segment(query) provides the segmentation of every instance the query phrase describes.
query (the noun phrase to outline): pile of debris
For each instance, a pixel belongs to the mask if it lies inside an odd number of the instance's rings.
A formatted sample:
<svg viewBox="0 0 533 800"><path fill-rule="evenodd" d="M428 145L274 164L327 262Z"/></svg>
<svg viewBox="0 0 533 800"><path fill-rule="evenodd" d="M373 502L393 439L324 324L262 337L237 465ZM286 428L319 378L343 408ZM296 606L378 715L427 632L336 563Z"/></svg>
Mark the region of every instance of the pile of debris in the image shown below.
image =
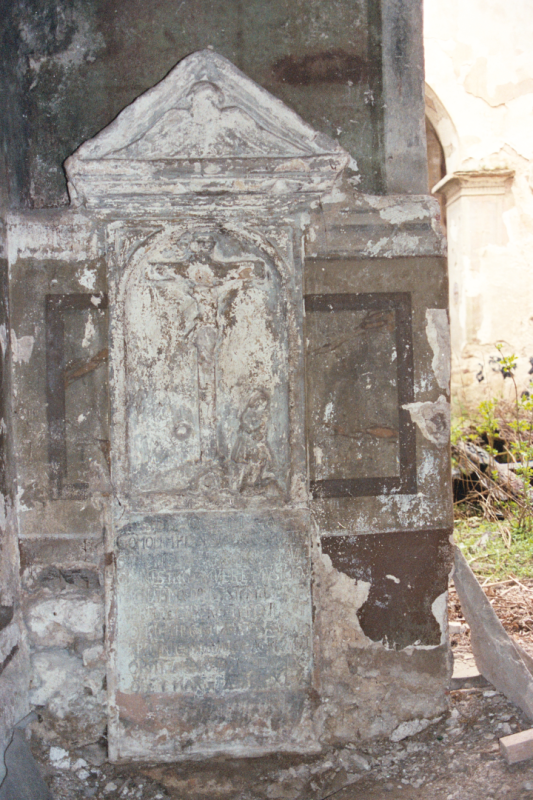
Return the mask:
<svg viewBox="0 0 533 800"><path fill-rule="evenodd" d="M116 765L105 761L105 753L69 752L39 741L36 721L30 743L55 800L193 800L338 800L383 800L388 797L400 800L483 800L490 798L513 800L533 798L533 762L528 760L510 765L500 754L499 739L528 729L530 723L524 713L491 686L455 690L450 693L450 714L433 720L415 720L409 730L398 730L391 737L360 743L339 749L327 748L319 755L308 757L288 754L252 759L214 759L200 763Z"/></svg>
<svg viewBox="0 0 533 800"><path fill-rule="evenodd" d="M522 508L529 508L533 497L533 491L520 475L521 471L533 465L525 465L519 461L508 461L501 463L498 458L483 447L470 441L460 440L452 448L452 455L455 463L452 472L454 499L455 503L464 502L482 506L489 519L502 518L501 504L510 501Z"/></svg>

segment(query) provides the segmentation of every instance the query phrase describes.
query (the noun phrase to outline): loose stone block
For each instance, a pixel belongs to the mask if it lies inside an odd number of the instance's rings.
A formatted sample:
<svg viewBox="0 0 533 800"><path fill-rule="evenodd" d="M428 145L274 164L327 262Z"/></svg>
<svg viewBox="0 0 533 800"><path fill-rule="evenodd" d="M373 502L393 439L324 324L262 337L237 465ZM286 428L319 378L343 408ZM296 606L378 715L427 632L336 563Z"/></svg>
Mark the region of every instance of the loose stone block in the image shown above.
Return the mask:
<svg viewBox="0 0 533 800"><path fill-rule="evenodd" d="M533 758L533 729L528 729L505 737L503 737L499 740L501 753L509 765L515 763Z"/></svg>
<svg viewBox="0 0 533 800"><path fill-rule="evenodd" d="M37 648L66 647L72 645L77 639L100 640L103 636L103 604L100 597L83 595L79 593L73 592L63 596L47 597L38 596L29 606L26 612L25 619L32 644Z"/></svg>

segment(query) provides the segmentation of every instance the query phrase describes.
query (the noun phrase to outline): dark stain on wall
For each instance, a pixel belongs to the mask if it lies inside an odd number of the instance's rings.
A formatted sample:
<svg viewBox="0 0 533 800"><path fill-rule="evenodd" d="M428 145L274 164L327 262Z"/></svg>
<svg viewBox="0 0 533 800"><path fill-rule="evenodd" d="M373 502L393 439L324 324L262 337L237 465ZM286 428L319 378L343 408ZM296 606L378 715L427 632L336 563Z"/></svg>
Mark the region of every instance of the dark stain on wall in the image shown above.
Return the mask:
<svg viewBox="0 0 533 800"><path fill-rule="evenodd" d="M441 641L440 625L432 612L432 603L448 588L448 575L452 557L450 540L451 530L402 531L377 534L343 535L326 535L321 538L323 552L330 557L334 568L357 580L368 581L371 585L368 598L357 614L363 631L372 641L384 641L390 647L401 649L410 645L439 645Z"/></svg>
<svg viewBox="0 0 533 800"><path fill-rule="evenodd" d="M294 85L308 86L312 84L341 84L349 82L360 83L368 81L372 67L371 63L357 55L352 54L339 50L330 50L306 55L299 58L290 55L281 59L273 65L273 73L275 80Z"/></svg>
<svg viewBox="0 0 533 800"><path fill-rule="evenodd" d="M79 581L85 581L85 570L89 570L93 573L101 568L103 546L101 538L92 537L88 538L72 539L46 537L42 539L22 539L19 544L20 554L20 566L21 574L25 575L25 586L28 590L38 589L44 586L55 592L71 583L79 588ZM61 566L73 563L82 565L76 568ZM93 591L96 586L91 583L85 587ZM98 584L102 585L102 577L97 577ZM76 572L80 572L81 577L76 577ZM33 571L28 572L31 567Z"/></svg>
<svg viewBox="0 0 533 800"><path fill-rule="evenodd" d="M101 587L101 583L98 575L96 571L85 568L76 569L68 568L59 568L54 566L50 566L40 571L35 578L33 588L37 590L41 588L45 588L56 594L69 586L74 587L81 591L98 591Z"/></svg>
<svg viewBox="0 0 533 800"><path fill-rule="evenodd" d="M14 616L14 607L11 605L0 605L0 631L7 627L11 622Z"/></svg>
<svg viewBox="0 0 533 800"><path fill-rule="evenodd" d="M0 676L5 669L12 660L17 653L19 649L19 645L15 645L0 665Z"/></svg>

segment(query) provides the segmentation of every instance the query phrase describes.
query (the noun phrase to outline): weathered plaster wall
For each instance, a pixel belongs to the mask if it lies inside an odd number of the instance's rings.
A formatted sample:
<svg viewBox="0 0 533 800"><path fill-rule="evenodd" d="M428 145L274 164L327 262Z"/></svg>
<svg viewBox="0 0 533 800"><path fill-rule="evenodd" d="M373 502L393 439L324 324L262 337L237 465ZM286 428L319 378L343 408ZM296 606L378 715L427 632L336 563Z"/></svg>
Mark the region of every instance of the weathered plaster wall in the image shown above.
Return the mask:
<svg viewBox="0 0 533 800"><path fill-rule="evenodd" d="M306 701L304 746L388 733L405 718L433 716L443 710L449 670L445 610L451 518L447 447L449 427L445 261L436 202L423 195L425 141L420 109L422 98L419 4L393 0L382 3L391 26L381 49L376 3L337 4L323 17L323 6L268 5L270 17L260 3L237 16L234 4L225 4L223 20L208 15L200 2L190 6L190 16L176 17L174 6L113 3L19 3L6 4L8 58L2 75L9 86L10 119L4 130L9 156L5 164L11 209L7 222L12 380L11 399L17 487L11 542L17 526L19 554L13 546L8 590L18 592L17 560L20 556L21 606L31 657L31 671L19 669L20 680L31 678L29 703L44 706L42 734L71 746L98 740L107 725L104 630L114 611L104 607L104 574L112 575L114 558L109 531L110 507L118 492L110 477L109 390L109 308L108 270L123 264L116 255L146 233L146 202L134 203L113 176L104 161L84 183L73 162L73 208L56 208L67 203L61 163L83 141L109 123L121 108L159 80L183 54L212 44L263 86L305 115L319 131L332 133L358 161L361 182L353 163L326 193L318 175L316 203L295 221L284 193L307 191L315 171L296 159L283 166L283 179L250 173L244 181L227 178L239 202L228 191L208 195L217 178L198 163L187 176L193 194L185 204L172 166L160 173L143 163L142 174L166 183L151 195L160 206L153 218L173 228L175 203L180 202L193 229L205 213L211 222L223 211L246 234L247 207L261 194L268 210L253 223L264 228L268 247L303 270L293 291L305 293L309 319L334 297L335 311L357 320L357 342L312 369L312 352L307 352L308 391L328 368L336 379L334 397L307 404L311 486L302 477L292 486L291 507L313 515L313 538L314 670ZM335 429L329 463L318 456L325 423L343 426L347 420L355 445ZM302 476L306 469L302 426L299 422L296 457ZM290 415L303 419L303 395L292 394ZM291 366L303 390L302 347ZM357 387L362 425L354 417L350 391ZM218 501L207 493L194 499L198 508ZM392 197L359 193L362 189L403 193ZM100 179L102 192L97 200L88 192ZM267 222L273 209L283 217L280 225ZM115 220L115 240L104 228ZM371 389L380 403L364 402ZM381 66L388 82L381 95ZM318 323L316 336L329 333Z"/></svg>
<svg viewBox="0 0 533 800"><path fill-rule="evenodd" d="M11 332L18 345L13 357L13 422L17 453L17 515L24 617L31 654L30 704L44 706L57 728L75 742L95 741L105 732L105 665L103 655L103 498L108 490L107 381L107 312L100 309L105 283L97 242L85 220L73 215L65 225L60 212L40 212L16 217L9 225Z"/></svg>
<svg viewBox="0 0 533 800"><path fill-rule="evenodd" d="M456 187L450 184L442 189L448 197L448 228L454 388L464 397L475 399L502 386L502 380L492 359L499 357L493 343L503 341L505 353L515 352L520 358L518 374L521 388L527 386L533 353L532 289L530 256L533 239L533 141L531 120L533 108L533 57L530 44L533 9L528 0L519 0L511 5L500 0L475 0L466 4L455 0L424 0L424 29L427 91L425 109L443 145L448 177L459 173Z"/></svg>
<svg viewBox="0 0 533 800"><path fill-rule="evenodd" d="M369 342L390 342L403 348L400 358L413 354L408 397L397 398L395 359L390 375L367 349L366 338L342 359L340 381L332 398L308 404L308 434L313 442L321 419L355 428L356 448L345 453L342 431L329 442L329 461L317 474L316 447L310 451L314 486L313 513L314 698L307 712L306 741L336 742L389 733L404 719L433 717L445 708L450 665L446 637L446 593L450 559L451 513L448 452L446 273L437 202L428 198L374 197L355 194L347 180L307 220L304 290L306 297L376 297L375 293L412 300L411 341L397 340L390 309L356 309ZM10 215L8 220L13 332L26 346L13 364L16 442L18 449L18 516L24 611L32 662L31 703L44 706L47 735L74 746L97 740L106 728L105 660L103 651L105 512L113 491L104 454L108 453L107 342L105 300L104 244L87 212L71 210ZM345 477L359 481L345 493L325 495L318 483L339 462ZM365 421L362 400L358 405L360 420L335 418L354 409L342 397L370 391L372 420ZM308 352L308 384L332 365L317 363ZM408 468L397 486L379 475L398 474L398 457ZM398 442L398 413L403 414L403 444ZM392 395L384 391L383 378L393 383ZM367 487L365 475L375 475Z"/></svg>
<svg viewBox="0 0 533 800"><path fill-rule="evenodd" d="M317 712L323 726L322 739L332 741L387 733L408 716L431 717L443 710L450 666L447 642L446 594L448 581L452 511L449 489L449 449L447 275L437 204L425 197L354 197L347 192L331 199L313 219L306 240L305 296L306 302L309 454L313 514L319 533L314 556L316 620L316 686L324 703ZM335 327L334 312L339 313L339 327Z"/></svg>

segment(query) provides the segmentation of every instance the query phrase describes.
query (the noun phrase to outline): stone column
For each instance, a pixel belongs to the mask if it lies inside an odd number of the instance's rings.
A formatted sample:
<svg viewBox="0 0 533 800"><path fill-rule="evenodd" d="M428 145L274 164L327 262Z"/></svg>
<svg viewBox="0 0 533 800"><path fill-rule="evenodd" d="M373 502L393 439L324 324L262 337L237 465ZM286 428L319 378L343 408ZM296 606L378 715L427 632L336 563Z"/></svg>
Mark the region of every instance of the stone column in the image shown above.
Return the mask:
<svg viewBox="0 0 533 800"><path fill-rule="evenodd" d="M422 0L382 0L381 6L382 20L382 51L384 126L384 182L386 192L392 194L427 194L427 163L424 109L424 59L422 29Z"/></svg>
<svg viewBox="0 0 533 800"><path fill-rule="evenodd" d="M485 273L487 268L484 255L488 247L505 245L508 240L503 215L510 198L509 193L514 173L510 170L459 171L447 176L435 186L434 193L444 195L446 202L448 229L451 335L452 356L456 366L467 355L469 346L495 342L498 335L490 309L490 301L486 291L491 278ZM473 380L473 372L469 369L466 374Z"/></svg>
<svg viewBox="0 0 533 800"><path fill-rule="evenodd" d="M111 429L110 446L112 500L107 527L107 634L109 713L109 752L112 760L151 758L177 760L223 753L244 756L279 750L309 751L319 747L311 720L313 667L310 542L312 525L306 488L303 317L303 232L312 209L334 193L351 158L337 143L318 133L219 55L208 50L186 57L163 81L124 110L115 122L83 146L65 163L73 204L84 206L105 239L110 318Z"/></svg>

